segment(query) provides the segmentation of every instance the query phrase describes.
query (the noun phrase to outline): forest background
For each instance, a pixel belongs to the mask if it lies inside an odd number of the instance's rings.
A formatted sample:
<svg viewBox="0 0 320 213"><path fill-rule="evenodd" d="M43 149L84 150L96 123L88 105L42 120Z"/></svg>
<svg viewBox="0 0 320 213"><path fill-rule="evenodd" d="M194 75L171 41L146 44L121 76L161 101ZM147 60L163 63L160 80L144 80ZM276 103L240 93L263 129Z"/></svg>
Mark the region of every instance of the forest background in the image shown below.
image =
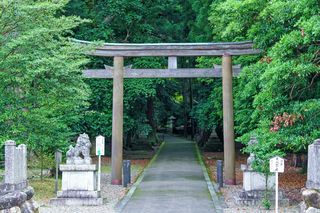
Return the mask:
<svg viewBox="0 0 320 213"><path fill-rule="evenodd" d="M98 68L112 64L112 59L93 57L89 57L84 54L91 47L85 48L74 42L70 38L93 41L129 43L190 42L253 41L256 47L264 50L260 55L235 57L233 63L242 65L242 72L234 81L235 130L238 142L246 144L251 136L256 136L260 144L244 149L248 152L255 152L259 159L264 160L278 154L306 152L307 146L320 136L320 2L316 0L145 0L78 0L65 1L3 0L0 4L0 144L9 138L26 144L37 156L52 156L57 148L65 150L78 133L86 132L93 137L101 134L110 139L112 116L112 80L83 79L81 73L84 68ZM152 144L158 143L156 130L165 126L172 115L176 118L176 126L184 125L184 134L188 133L188 126L192 125L200 145L205 145L212 130L216 130L222 138L222 94L221 79L125 79L124 114L125 149L129 149L132 142L142 135L148 137ZM160 57L127 58L125 63L136 68L166 68L168 59ZM178 60L178 67L211 67L215 64L221 64L221 58L201 57L197 58L183 57Z"/></svg>

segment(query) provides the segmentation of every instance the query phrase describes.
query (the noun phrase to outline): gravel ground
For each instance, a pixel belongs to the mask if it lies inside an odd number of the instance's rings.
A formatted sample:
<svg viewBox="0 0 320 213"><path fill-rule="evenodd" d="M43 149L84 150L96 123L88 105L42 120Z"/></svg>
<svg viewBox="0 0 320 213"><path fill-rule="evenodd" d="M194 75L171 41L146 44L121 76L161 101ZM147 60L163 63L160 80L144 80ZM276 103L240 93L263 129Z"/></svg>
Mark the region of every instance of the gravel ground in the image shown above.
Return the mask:
<svg viewBox="0 0 320 213"><path fill-rule="evenodd" d="M224 213L274 213L275 211L274 209L266 210L256 208L252 208L246 207L248 208L241 207L237 207L239 208L230 208L224 209ZM289 207L285 208L281 208L279 209L279 213L300 213L299 207Z"/></svg>
<svg viewBox="0 0 320 213"><path fill-rule="evenodd" d="M301 168L295 168L292 166L291 157L288 157L289 160L286 163L285 173L279 174L279 185L281 189L285 194L286 198L290 199L290 206L281 208L278 212L293 213L300 213L300 208L299 204L301 201L301 196L302 194L301 189L303 188L306 181L306 174L303 174L300 172ZM274 209L268 211L263 209L262 205L254 207L240 206L235 203L234 196L236 193L241 191L243 179L243 174L240 168L240 164L245 164L248 156L238 153L236 157L236 178L237 186L226 186L220 190L223 197L228 208L223 211L226 213L235 213L233 212L242 213L265 213L274 212ZM204 159L210 176L213 181L216 181L216 161L219 159L223 159L223 152L203 152Z"/></svg>
<svg viewBox="0 0 320 213"><path fill-rule="evenodd" d="M224 197L226 205L229 207L225 209L224 208L224 213L235 213L233 212L241 213L270 213L275 211L273 207L269 210L265 210L263 206L261 205L252 207L244 206L240 206L235 203L234 196L236 193L241 191L242 186L241 185L237 185L235 186L223 186L225 187L221 189L221 191ZM280 213L299 213L300 209L299 205L292 205L294 206L281 207L279 210Z"/></svg>
<svg viewBox="0 0 320 213"><path fill-rule="evenodd" d="M121 186L115 185L111 185L111 175L109 174L102 174L101 179L101 193L103 200L103 205L101 206L86 207L80 206L58 206L60 207L44 205L40 207L40 213L86 213L90 212L95 213L115 213L114 208L120 199L121 200L126 193L130 188L130 186L126 188ZM132 173L132 182L134 182L138 176L138 175L140 171L137 171L133 170Z"/></svg>

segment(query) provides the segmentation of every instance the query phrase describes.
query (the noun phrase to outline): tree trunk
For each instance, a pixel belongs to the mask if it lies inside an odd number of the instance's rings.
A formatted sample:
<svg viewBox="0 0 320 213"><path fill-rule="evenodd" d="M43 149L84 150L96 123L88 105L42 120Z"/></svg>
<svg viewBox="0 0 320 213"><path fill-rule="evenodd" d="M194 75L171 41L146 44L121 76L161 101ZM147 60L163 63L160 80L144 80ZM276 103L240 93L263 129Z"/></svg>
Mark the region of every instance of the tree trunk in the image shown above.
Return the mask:
<svg viewBox="0 0 320 213"><path fill-rule="evenodd" d="M129 131L126 135L125 146L127 150L130 150L132 147L132 131Z"/></svg>
<svg viewBox="0 0 320 213"><path fill-rule="evenodd" d="M211 131L205 130L200 130L200 138L198 142L199 146L202 147L203 147L208 140L211 134Z"/></svg>
<svg viewBox="0 0 320 213"><path fill-rule="evenodd" d="M40 176L40 180L43 181L43 178L44 174L43 176L44 164L44 157L42 153L39 155L41 156L40 159L41 163Z"/></svg>
<svg viewBox="0 0 320 213"><path fill-rule="evenodd" d="M193 107L193 92L192 83L192 79L189 79L189 91L190 95L189 99L190 103L190 111L192 111ZM194 124L194 120L191 116L191 139L194 140L195 128Z"/></svg>
<svg viewBox="0 0 320 213"><path fill-rule="evenodd" d="M292 162L292 166L297 167L302 167L302 162L303 164L302 159L302 158L301 154L297 154L295 152L292 156L293 160Z"/></svg>
<svg viewBox="0 0 320 213"><path fill-rule="evenodd" d="M157 125L154 118L154 101L152 97L148 97L147 100L147 118L152 129L152 131L150 135L154 143L157 144L159 140L158 141L157 134Z"/></svg>
<svg viewBox="0 0 320 213"><path fill-rule="evenodd" d="M183 114L184 120L184 129L183 134L184 132L184 137L188 137L188 130L187 132L188 128L188 81L187 79L183 79L183 100L184 116Z"/></svg>
<svg viewBox="0 0 320 213"><path fill-rule="evenodd" d="M219 125L216 125L215 131L217 135L221 142L225 141L224 140L223 135L223 127L221 123L217 124Z"/></svg>
<svg viewBox="0 0 320 213"><path fill-rule="evenodd" d="M302 161L302 171L305 175L307 173L308 161L308 155L307 154L303 154Z"/></svg>

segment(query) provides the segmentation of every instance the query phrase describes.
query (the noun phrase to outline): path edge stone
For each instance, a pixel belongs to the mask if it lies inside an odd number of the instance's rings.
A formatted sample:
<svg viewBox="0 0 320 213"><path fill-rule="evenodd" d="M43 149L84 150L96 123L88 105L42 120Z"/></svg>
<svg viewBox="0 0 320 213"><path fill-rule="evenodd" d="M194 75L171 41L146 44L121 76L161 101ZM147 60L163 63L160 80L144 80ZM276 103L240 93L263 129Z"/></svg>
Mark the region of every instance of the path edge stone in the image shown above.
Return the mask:
<svg viewBox="0 0 320 213"><path fill-rule="evenodd" d="M208 188L209 191L214 205L214 207L217 213L223 213L224 209L223 205L224 206L226 206L223 201L224 200L221 200L217 194L219 192L216 186L215 188L208 174L208 172L203 160L200 150L197 143L193 143L195 144L197 157L203 172Z"/></svg>
<svg viewBox="0 0 320 213"><path fill-rule="evenodd" d="M115 206L115 212L119 213L120 212L122 211L129 201L137 188L139 186L145 175L146 171L153 163L157 158L159 154L163 148L166 142L162 142L158 149L156 153L148 164L144 169L142 173L140 174L138 178L135 182L131 187L130 189L126 194Z"/></svg>

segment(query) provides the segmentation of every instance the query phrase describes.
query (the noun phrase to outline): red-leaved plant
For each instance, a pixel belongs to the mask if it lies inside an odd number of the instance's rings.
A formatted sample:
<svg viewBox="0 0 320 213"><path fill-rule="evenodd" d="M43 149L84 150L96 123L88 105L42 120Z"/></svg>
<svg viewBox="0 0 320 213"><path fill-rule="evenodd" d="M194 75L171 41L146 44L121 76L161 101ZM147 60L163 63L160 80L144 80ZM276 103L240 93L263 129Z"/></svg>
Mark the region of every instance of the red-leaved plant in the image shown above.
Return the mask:
<svg viewBox="0 0 320 213"><path fill-rule="evenodd" d="M304 116L303 115L291 114L285 112L281 115L282 114L273 116L273 121L272 121L270 130L271 132L275 132L279 131L280 128L285 127L293 126L297 120L303 120L304 118Z"/></svg>

